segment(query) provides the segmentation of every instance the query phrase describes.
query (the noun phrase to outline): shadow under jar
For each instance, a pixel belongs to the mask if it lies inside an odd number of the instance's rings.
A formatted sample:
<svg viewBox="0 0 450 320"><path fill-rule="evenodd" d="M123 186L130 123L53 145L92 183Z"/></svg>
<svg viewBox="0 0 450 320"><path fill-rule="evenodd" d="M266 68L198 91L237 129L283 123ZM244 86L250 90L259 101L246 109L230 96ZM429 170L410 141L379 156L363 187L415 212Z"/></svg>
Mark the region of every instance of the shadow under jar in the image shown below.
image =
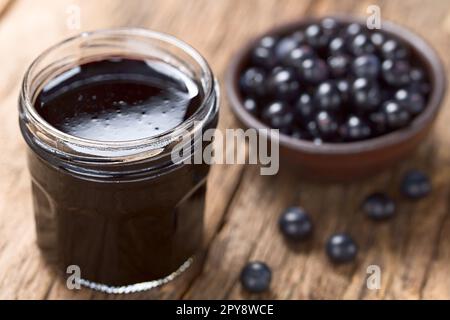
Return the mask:
<svg viewBox="0 0 450 320"><path fill-rule="evenodd" d="M194 255L201 249L206 181L209 169L208 164L193 164L192 158L195 150L201 150L207 146L196 138L204 130L216 127L218 111L218 85L206 61L190 46L170 36L142 29L131 29L104 30L81 34L51 47L35 60L25 75L19 102L21 131L29 147L28 160L32 181L32 189L38 244L46 258L57 265L59 270L65 273L68 266L77 265L81 272L81 284L91 288L112 293L122 293L146 290L168 282L188 267ZM182 142L184 146L183 158L173 161L172 154Z"/></svg>

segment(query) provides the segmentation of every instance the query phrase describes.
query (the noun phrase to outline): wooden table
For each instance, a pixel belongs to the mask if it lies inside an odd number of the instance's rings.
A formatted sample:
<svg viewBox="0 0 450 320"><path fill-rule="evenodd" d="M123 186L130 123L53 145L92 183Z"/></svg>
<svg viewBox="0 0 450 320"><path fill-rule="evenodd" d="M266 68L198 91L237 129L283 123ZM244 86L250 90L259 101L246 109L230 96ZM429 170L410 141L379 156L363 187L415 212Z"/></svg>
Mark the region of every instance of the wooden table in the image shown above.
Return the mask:
<svg viewBox="0 0 450 320"><path fill-rule="evenodd" d="M0 298L31 298L35 299L96 298L257 298L242 291L238 279L240 269L248 260L264 260L274 269L271 291L258 297L281 299L312 299L321 298L344 299L408 299L450 299L450 103L447 99L431 137L409 160L366 181L347 184L320 184L303 181L286 172L273 177L261 177L256 166L215 166L210 176L206 218L207 248L204 259L200 261L183 276L165 287L145 293L123 296L108 296L87 290L70 291L43 261L36 246L30 191L29 175L26 168L25 147L17 126L17 99L22 75L33 58L49 45L79 31L68 28L70 5L78 5L81 9L81 30L120 26L141 26L172 34L195 46L207 59L222 83L230 56L247 40L273 26L306 16L343 12L365 15L368 4L379 4L383 18L393 20L409 27L426 38L440 54L448 68L450 61L450 0L402 0L392 1L358 0L338 1L318 0L193 0L129 1L23 0L12 1L0 0L0 120ZM301 205L311 213L316 225L314 240L297 248L287 247L277 229L277 216L287 205ZM328 236L335 231L349 231L361 247L357 263L339 267L331 266L324 253L324 244ZM401 201L397 189L402 173L413 166L431 173L434 191L427 199L414 203ZM360 211L360 203L369 192L385 190L398 199L398 213L394 220L379 224L367 220ZM379 265L382 272L380 290L367 290L367 267L372 264ZM220 121L221 128L238 126L223 94Z"/></svg>

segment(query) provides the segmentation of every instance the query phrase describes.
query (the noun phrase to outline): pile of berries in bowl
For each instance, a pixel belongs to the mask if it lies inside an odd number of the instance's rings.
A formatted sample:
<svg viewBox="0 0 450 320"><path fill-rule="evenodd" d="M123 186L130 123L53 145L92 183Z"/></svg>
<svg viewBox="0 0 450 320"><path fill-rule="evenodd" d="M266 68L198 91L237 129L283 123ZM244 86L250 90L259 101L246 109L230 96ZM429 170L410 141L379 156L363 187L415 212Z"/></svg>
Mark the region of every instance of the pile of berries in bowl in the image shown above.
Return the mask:
<svg viewBox="0 0 450 320"><path fill-rule="evenodd" d="M317 177L346 180L367 175L392 164L408 154L422 141L436 116L444 94L445 78L442 64L432 48L416 35L394 23L384 22L381 30L370 30L361 22L351 17L338 17L306 20L279 28L264 35L252 42L239 53L232 62L228 78L228 91L232 107L238 118L248 127L280 129L281 157L302 170Z"/></svg>

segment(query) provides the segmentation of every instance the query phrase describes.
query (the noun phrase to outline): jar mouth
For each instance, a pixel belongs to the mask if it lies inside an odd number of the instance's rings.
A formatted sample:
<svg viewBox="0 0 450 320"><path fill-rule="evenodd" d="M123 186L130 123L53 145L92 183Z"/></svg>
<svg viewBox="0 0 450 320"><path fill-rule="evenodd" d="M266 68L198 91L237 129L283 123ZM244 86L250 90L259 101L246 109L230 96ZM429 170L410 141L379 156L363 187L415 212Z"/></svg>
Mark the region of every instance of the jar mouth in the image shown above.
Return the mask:
<svg viewBox="0 0 450 320"><path fill-rule="evenodd" d="M170 35L146 29L122 27L84 32L66 39L48 48L35 59L25 73L20 94L20 117L36 129L40 134L34 134L35 139L40 140L45 135L48 141L40 141L39 145L48 151L67 157L89 160L96 159L105 159L122 162L126 160L130 160L130 156L141 158L148 157L148 153L161 153L161 149L189 132L197 131L209 116L217 111L218 84L207 62L198 51L186 43ZM35 80L33 75L37 70L39 65L53 53L62 47L80 43L75 49L81 50L86 46L93 45L87 42L92 38L100 40L113 37L125 41L129 38L136 37L145 40L157 41L163 44L171 46L186 54L199 68L201 81L199 81L204 95L200 105L190 117L173 128L156 135L132 140L114 141L93 140L75 136L59 130L47 122L37 111L34 106L34 96L39 89L33 89L32 85ZM52 143L48 144L49 140L60 146L61 143L66 144L66 148L55 147ZM48 66L46 66L36 75L40 77ZM136 55L145 59L145 55ZM102 57L111 56L106 53Z"/></svg>

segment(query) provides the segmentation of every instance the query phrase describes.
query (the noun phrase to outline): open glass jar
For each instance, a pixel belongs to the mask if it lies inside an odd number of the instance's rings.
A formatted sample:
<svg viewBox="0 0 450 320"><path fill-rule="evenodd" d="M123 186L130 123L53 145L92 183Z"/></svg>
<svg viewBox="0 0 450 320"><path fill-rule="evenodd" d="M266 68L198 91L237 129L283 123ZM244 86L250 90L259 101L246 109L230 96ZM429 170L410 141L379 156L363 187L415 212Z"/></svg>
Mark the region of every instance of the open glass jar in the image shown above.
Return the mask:
<svg viewBox="0 0 450 320"><path fill-rule="evenodd" d="M121 28L83 33L53 46L38 57L29 68L25 75L19 101L21 131L29 147L28 160L32 181L32 189L38 244L45 256L57 265L59 270L65 272L69 265L80 267L81 276L80 283L91 288L113 293L133 292L152 288L168 282L187 267L202 244L204 202L209 168L208 164L190 164L172 161L171 153L181 140L188 141L202 130L216 127L219 101L217 83L206 61L190 46L168 35L137 28ZM168 64L197 84L202 96L194 113L171 129L152 136L129 140L103 141L76 136L58 129L42 117L34 105L39 94L50 82L78 66L93 62L118 57ZM196 147L206 147L192 142L190 158Z"/></svg>

